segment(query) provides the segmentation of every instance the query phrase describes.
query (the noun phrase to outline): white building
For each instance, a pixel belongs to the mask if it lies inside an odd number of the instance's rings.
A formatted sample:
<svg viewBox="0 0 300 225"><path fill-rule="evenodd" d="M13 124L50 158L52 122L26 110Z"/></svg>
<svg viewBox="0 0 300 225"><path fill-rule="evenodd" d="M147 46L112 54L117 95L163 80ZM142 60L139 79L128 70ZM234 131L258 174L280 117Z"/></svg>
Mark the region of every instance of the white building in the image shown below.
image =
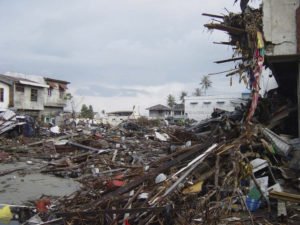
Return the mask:
<svg viewBox="0 0 300 225"><path fill-rule="evenodd" d="M116 126L121 123L128 120L132 120L140 118L140 113L135 110L131 110L133 111L121 111L109 112L105 118L104 117L102 123L107 123L113 126Z"/></svg>
<svg viewBox="0 0 300 225"><path fill-rule="evenodd" d="M9 82L3 81L1 82L0 80L0 112L5 111L8 107L10 102L9 93L10 90L10 86Z"/></svg>
<svg viewBox="0 0 300 225"><path fill-rule="evenodd" d="M66 102L65 96L67 88L69 82L65 81L48 78L46 78L39 76L28 75L29 79L23 74L11 74L9 75L4 75L0 74L0 110L3 111L9 108L12 108L16 110L20 113L28 114L35 117L39 118L43 116L45 120L44 122L50 122L51 118L55 118L59 113L63 112Z"/></svg>
<svg viewBox="0 0 300 225"><path fill-rule="evenodd" d="M205 96L199 96L185 97L185 113L187 117L187 118L192 119L199 121L210 118L212 113L215 108L219 108L228 111L234 111L235 107L240 105L242 102L246 102L242 99L248 98L249 94L244 94L244 96L239 94L240 95L235 95L229 96L225 95Z"/></svg>

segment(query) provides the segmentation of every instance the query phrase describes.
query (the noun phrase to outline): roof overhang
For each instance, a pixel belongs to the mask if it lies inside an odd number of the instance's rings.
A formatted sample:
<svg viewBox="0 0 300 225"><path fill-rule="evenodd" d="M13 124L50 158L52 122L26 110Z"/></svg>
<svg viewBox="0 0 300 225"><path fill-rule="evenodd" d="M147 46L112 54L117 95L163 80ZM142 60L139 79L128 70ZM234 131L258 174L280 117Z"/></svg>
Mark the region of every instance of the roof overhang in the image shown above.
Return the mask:
<svg viewBox="0 0 300 225"><path fill-rule="evenodd" d="M70 84L70 82L62 80L55 79L47 77L44 78L46 82L47 81L54 82L66 84Z"/></svg>
<svg viewBox="0 0 300 225"><path fill-rule="evenodd" d="M49 88L49 85L42 84L34 82L20 80L19 83L25 85L37 87L44 88Z"/></svg>

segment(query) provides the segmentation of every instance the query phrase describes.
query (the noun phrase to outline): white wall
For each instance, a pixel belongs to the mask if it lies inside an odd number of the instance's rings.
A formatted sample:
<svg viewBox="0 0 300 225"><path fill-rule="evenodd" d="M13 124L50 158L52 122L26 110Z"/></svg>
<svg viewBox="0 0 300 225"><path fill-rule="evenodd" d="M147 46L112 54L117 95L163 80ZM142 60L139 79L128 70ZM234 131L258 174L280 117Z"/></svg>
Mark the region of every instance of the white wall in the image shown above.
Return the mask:
<svg viewBox="0 0 300 225"><path fill-rule="evenodd" d="M151 118L160 119L164 119L172 114L168 111L164 111L150 110L149 113L149 117Z"/></svg>
<svg viewBox="0 0 300 225"><path fill-rule="evenodd" d="M268 42L275 44L272 49L267 49L266 54L271 56L282 55L291 55L297 53L296 25L296 10L299 6L299 0L263 0L263 23L264 25L263 30L265 38Z"/></svg>
<svg viewBox="0 0 300 225"><path fill-rule="evenodd" d="M24 87L24 92L17 92L15 89L14 96L14 107L18 109L19 110L43 110L44 108L44 88L25 86ZM31 89L37 89L38 91L38 96L37 101L31 101Z"/></svg>
<svg viewBox="0 0 300 225"><path fill-rule="evenodd" d="M187 116L187 118L192 119L199 121L209 118L210 118L214 108L220 108L229 111L234 111L235 106L239 105L241 101L241 95L234 96L230 96L218 95L217 96L213 96L185 97L185 112Z"/></svg>
<svg viewBox="0 0 300 225"><path fill-rule="evenodd" d="M8 85L4 83L0 82L0 88L3 88L4 90L4 102L0 102L0 110L4 110L8 108L9 104L9 85Z"/></svg>

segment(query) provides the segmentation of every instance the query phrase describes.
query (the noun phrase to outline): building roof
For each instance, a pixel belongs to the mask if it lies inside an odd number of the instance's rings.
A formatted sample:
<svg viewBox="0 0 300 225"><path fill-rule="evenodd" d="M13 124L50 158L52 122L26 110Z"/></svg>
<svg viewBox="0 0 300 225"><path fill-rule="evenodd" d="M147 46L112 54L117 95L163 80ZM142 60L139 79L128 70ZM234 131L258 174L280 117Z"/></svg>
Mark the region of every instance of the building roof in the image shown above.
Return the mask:
<svg viewBox="0 0 300 225"><path fill-rule="evenodd" d="M55 79L46 77L44 78L46 82L52 82L64 84L70 84L70 82L62 80Z"/></svg>
<svg viewBox="0 0 300 225"><path fill-rule="evenodd" d="M18 77L16 77L0 74L0 80L3 82L8 83L6 84L12 85L14 83L19 83L25 85L39 87L46 87L47 89L48 85L42 84L31 80Z"/></svg>
<svg viewBox="0 0 300 225"><path fill-rule="evenodd" d="M164 111L168 111L172 110L168 107L160 104L153 106L146 109L147 110L151 111L155 110Z"/></svg>

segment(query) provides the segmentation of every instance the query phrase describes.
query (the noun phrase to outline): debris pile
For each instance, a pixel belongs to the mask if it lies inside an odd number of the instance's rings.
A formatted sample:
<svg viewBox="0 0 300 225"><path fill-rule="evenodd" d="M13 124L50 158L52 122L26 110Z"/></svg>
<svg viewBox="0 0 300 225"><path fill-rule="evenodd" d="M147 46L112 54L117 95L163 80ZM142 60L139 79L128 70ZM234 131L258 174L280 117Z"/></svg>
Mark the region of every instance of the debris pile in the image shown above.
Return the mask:
<svg viewBox="0 0 300 225"><path fill-rule="evenodd" d="M29 166L38 162L43 163L38 172L68 179L73 178L81 184L81 188L72 194L64 197L52 196L43 196L30 204L26 203L28 209L11 206L12 214L27 212L20 222L36 219L51 224L204 224L272 223L280 218L291 221L297 220L297 204L300 188L296 171L300 169L297 159L300 140L279 136L266 127L274 118L265 119L265 125L245 125L246 107L231 113L215 113L213 118L189 127L164 126L156 127L148 125L140 125L135 121L126 122L118 127L83 131L46 139L17 147L1 147L12 157L23 158ZM280 124L287 117L279 117L275 124ZM22 168L21 173L30 173L26 169ZM254 119L260 119L260 114L256 113ZM278 112L278 107L269 113ZM5 173L16 173L15 169Z"/></svg>
<svg viewBox="0 0 300 225"><path fill-rule="evenodd" d="M265 42L263 37L262 8L257 9L253 9L245 4L245 6L242 13L238 14L231 13L227 16L222 16L207 14L203 15L208 16L215 17L223 20L217 23L213 22L205 25L203 25L209 29L215 29L225 31L229 34L231 41L229 42L223 42L219 43L233 46L234 52L233 58L219 61L215 63L223 63L235 61L243 61L237 64L237 68L230 70L226 76L230 76L231 82L232 84L232 76L236 74L240 75L240 81L244 81L247 86L252 92L252 101L247 118L248 123L251 120L256 110L259 96L261 75L263 70L265 51Z"/></svg>

